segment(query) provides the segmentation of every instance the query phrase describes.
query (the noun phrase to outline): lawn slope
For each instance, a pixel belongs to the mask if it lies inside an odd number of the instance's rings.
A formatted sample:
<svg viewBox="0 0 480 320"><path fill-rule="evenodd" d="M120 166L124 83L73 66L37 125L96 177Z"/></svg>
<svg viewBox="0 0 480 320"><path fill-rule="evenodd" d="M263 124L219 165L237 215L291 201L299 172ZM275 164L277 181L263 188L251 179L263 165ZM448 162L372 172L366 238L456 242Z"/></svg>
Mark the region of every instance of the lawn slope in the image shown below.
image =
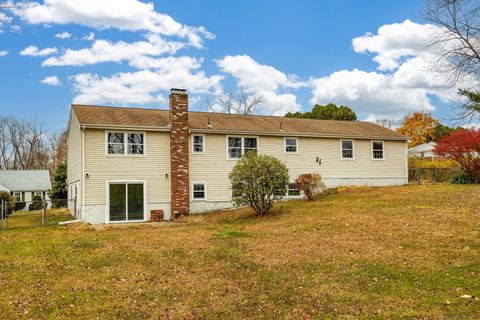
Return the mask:
<svg viewBox="0 0 480 320"><path fill-rule="evenodd" d="M141 318L198 319L237 319L398 318L427 318L431 319L476 318L480 312L480 191L480 186L434 185L380 188L327 195L315 202L294 201L277 205L273 216L257 218L247 209L193 216L166 227L107 228L103 231L77 227L26 228L0 231L0 317L22 319L39 318L62 319L137 319Z"/></svg>

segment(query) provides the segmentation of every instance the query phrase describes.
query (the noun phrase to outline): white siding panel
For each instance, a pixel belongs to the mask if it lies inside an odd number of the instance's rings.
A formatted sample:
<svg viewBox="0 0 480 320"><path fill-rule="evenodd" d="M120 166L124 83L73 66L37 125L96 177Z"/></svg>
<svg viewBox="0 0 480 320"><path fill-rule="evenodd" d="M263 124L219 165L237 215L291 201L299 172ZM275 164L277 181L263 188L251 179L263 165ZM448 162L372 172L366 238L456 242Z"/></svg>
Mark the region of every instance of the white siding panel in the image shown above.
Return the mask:
<svg viewBox="0 0 480 320"><path fill-rule="evenodd" d="M355 160L341 160L340 145L340 139L300 137L298 139L298 153L284 153L284 137L259 136L259 153L272 155L280 159L287 165L292 182L301 173L320 173L328 186L356 184L387 185L406 184L405 141L385 141L384 145L385 151L385 160L372 160L371 140L355 140ZM226 159L226 140L225 135L215 134L206 134L205 138L206 154L190 154L190 175L191 181L206 181L208 186L208 201L228 201L230 197L230 186L228 175L237 161ZM317 157L321 160L321 164L316 163Z"/></svg>
<svg viewBox="0 0 480 320"><path fill-rule="evenodd" d="M170 201L170 150L169 133L163 132L145 132L146 150L146 156L110 156L105 154L105 130L85 129L85 173L89 173L89 178L85 178L85 201L86 205L106 205L106 182L109 180L145 180L147 187L147 205L150 207L155 204L163 204ZM166 173L169 177L164 177Z"/></svg>

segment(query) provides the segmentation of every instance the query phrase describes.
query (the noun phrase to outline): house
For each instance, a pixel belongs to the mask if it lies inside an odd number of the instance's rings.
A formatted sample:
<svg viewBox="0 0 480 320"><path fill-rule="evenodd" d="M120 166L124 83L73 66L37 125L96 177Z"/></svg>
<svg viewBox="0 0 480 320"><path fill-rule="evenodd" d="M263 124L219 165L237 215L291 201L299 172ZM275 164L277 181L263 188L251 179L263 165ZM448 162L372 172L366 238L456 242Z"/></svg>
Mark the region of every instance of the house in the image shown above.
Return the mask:
<svg viewBox="0 0 480 320"><path fill-rule="evenodd" d="M0 170L0 191L7 191L16 198L17 205L17 209L22 210L27 210L35 195L42 197L42 199L48 202L49 198L47 192L51 187L50 177L48 170Z"/></svg>
<svg viewBox="0 0 480 320"><path fill-rule="evenodd" d="M433 142L429 142L429 143L422 144L411 148L408 151L408 153L409 157L424 158L429 158L434 159L435 156L433 151L437 143Z"/></svg>
<svg viewBox="0 0 480 320"><path fill-rule="evenodd" d="M327 186L354 185L370 185L375 186L402 185L408 183L407 164L407 138L392 131L368 122L318 120L263 116L237 115L188 111L188 95L185 90L171 89L169 110L72 105L68 128L68 189L70 208L78 219L91 223L108 223L149 220L153 212L155 217L162 209L164 219L174 218L184 214L207 211L231 207L231 193L228 175L239 158L249 150L272 155L282 160L289 169L291 180L286 197L292 198L301 196L293 182L300 173L319 172Z"/></svg>

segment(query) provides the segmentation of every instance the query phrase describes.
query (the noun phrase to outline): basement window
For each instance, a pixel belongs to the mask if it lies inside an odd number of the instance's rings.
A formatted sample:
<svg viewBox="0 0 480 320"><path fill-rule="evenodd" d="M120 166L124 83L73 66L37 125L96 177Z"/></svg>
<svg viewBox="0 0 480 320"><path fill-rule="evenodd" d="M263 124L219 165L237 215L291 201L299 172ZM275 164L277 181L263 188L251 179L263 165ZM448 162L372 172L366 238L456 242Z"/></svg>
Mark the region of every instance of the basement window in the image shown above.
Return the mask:
<svg viewBox="0 0 480 320"><path fill-rule="evenodd" d="M288 184L288 191L287 196L290 197L296 197L300 196L300 191L298 190L295 182Z"/></svg>
<svg viewBox="0 0 480 320"><path fill-rule="evenodd" d="M192 185L192 196L193 200L205 200L206 198L206 183L204 182L193 182Z"/></svg>

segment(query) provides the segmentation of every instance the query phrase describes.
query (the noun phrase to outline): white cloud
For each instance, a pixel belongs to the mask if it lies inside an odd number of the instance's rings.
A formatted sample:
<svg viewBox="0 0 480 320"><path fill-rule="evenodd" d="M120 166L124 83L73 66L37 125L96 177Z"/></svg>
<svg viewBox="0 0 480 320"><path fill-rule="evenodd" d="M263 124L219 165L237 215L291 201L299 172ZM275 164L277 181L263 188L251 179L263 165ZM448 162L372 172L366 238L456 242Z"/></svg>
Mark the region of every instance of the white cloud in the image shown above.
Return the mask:
<svg viewBox="0 0 480 320"><path fill-rule="evenodd" d="M4 56L8 55L8 51L2 50L0 50L0 57L4 57Z"/></svg>
<svg viewBox="0 0 480 320"><path fill-rule="evenodd" d="M217 64L222 71L234 77L237 81L237 86L244 88L247 93L255 91L262 95L266 101L262 105L262 111L265 113L277 114L282 115L289 111L294 112L301 109L297 101L296 96L290 93L279 93L280 90L299 88L305 85L303 82L299 81L296 76L289 76L271 66L260 64L247 55L238 55L236 56L227 56L222 59L217 60Z"/></svg>
<svg viewBox="0 0 480 320"><path fill-rule="evenodd" d="M371 118L389 116L397 119L402 117L405 113L416 111L434 111L435 107L432 102L432 97L436 97L445 102L455 101L457 88L449 85L449 74L433 70L431 65L439 58L434 49L429 49L428 45L433 37L437 35L438 29L431 25L420 24L405 20L404 22L381 26L376 34L369 33L352 41L354 50L359 53L372 53L374 61L378 63L379 72L369 72L357 69L337 71L325 77L311 79L312 93L311 103L325 104L331 102L350 106L358 113ZM473 80L466 78L460 86L472 86Z"/></svg>
<svg viewBox="0 0 480 320"><path fill-rule="evenodd" d="M95 40L95 33L91 32L89 34L83 37L82 36L82 40L92 41Z"/></svg>
<svg viewBox="0 0 480 320"><path fill-rule="evenodd" d="M166 36L175 36L188 39L191 44L197 47L201 47L204 39L210 39L215 36L209 32L203 27L193 27L182 24L174 20L171 16L155 11L153 3L146 3L135 0L84 0L80 1L74 0L45 0L43 4L35 2L29 2L17 9L12 10L15 14L31 24L68 24L72 23L84 25L98 29L111 28L115 28L120 30L137 31L146 31L160 34Z"/></svg>
<svg viewBox="0 0 480 320"><path fill-rule="evenodd" d="M370 53L374 54L373 60L379 64L379 69L384 71L393 70L399 67L403 58L408 57L415 56L428 51L427 46L438 33L439 29L433 25L427 24L421 24L415 23L407 19L404 22L384 25L379 28L376 34L368 33L362 36L353 39L352 43L354 51L358 53Z"/></svg>
<svg viewBox="0 0 480 320"><path fill-rule="evenodd" d="M44 84L52 86L59 86L61 85L61 81L59 80L57 76L48 76L46 77L40 81L43 85Z"/></svg>
<svg viewBox="0 0 480 320"><path fill-rule="evenodd" d="M19 55L36 57L41 56L45 56L55 54L58 52L57 48L45 48L40 50L38 47L31 45L33 46L29 46L21 51Z"/></svg>
<svg viewBox="0 0 480 320"><path fill-rule="evenodd" d="M63 55L56 57L50 57L42 63L42 66L79 66L95 64L105 62L121 62L127 60L138 59L143 56L147 55L156 56L168 53L174 53L184 46L182 43L165 41L163 38L155 34L148 35L148 41L141 41L130 43L121 41L113 43L105 40L95 40L91 47L78 50L68 49Z"/></svg>
<svg viewBox="0 0 480 320"><path fill-rule="evenodd" d="M156 64L156 70L144 70L136 72L128 72L118 73L111 76L103 77L95 74L85 73L72 77L73 85L77 95L74 99L76 103L99 104L106 103L131 104L166 103L163 94L173 87L179 87L186 88L193 94L206 94L218 91L221 87L221 81L223 77L218 75L208 76L200 70L201 64L201 60L196 58L184 57L177 58L170 57L165 60ZM187 62L183 65L182 61Z"/></svg>
<svg viewBox="0 0 480 320"><path fill-rule="evenodd" d="M55 35L55 38L62 39L68 39L72 37L72 35L68 32L64 31L66 32L58 33Z"/></svg>
<svg viewBox="0 0 480 320"><path fill-rule="evenodd" d="M11 23L13 19L5 14L6 13L0 12L0 33L3 32L3 27L7 24Z"/></svg>

